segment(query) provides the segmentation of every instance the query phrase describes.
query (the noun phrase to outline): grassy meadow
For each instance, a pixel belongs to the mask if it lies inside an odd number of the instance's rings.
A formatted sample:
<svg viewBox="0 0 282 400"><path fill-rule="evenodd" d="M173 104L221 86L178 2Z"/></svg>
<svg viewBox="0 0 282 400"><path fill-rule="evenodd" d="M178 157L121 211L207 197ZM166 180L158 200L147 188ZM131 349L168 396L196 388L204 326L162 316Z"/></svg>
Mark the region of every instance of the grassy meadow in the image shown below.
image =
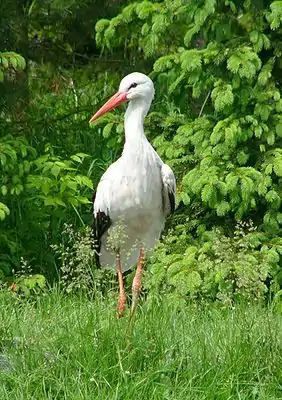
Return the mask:
<svg viewBox="0 0 282 400"><path fill-rule="evenodd" d="M0 400L59 399L77 400L82 399L161 399L193 400L232 399L248 399L273 400L282 398L282 322L281 315L268 308L257 305L238 305L232 308L221 308L215 305L198 306L194 304L178 307L167 302L154 303L144 302L139 304L133 329L129 330L128 315L117 321L115 310L115 293L109 293L107 299L92 299L82 296L67 296L54 289L50 294L31 300L20 300L11 293L2 293L0 297L1 320Z"/></svg>

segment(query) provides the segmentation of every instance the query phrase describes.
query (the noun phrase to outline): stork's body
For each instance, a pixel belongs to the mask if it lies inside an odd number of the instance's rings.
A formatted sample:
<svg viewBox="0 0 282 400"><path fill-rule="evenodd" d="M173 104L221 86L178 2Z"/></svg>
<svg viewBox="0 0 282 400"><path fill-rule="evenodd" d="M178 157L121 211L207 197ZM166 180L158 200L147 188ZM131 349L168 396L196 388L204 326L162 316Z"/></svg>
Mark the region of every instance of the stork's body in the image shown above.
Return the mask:
<svg viewBox="0 0 282 400"><path fill-rule="evenodd" d="M121 82L119 91L92 117L91 122L124 101L130 101L125 116L125 143L122 155L118 160L109 167L102 177L97 189L94 205L94 216L96 220L96 238L98 242L99 260L102 267L116 267L119 273L120 291L124 295L120 295L119 308L124 309L125 301L122 279L122 273L132 267L139 257L136 276L137 293L140 289L140 280L144 258L144 251L148 252L153 249L163 229L166 216L174 210L175 198L175 180L173 172L168 165L164 164L145 136L143 126L144 119L148 111L154 95L154 89L152 81L145 75L138 73L132 73L124 78ZM109 245L109 235L122 224L124 239L113 249L114 245ZM133 313L137 304L133 305Z"/></svg>
<svg viewBox="0 0 282 400"><path fill-rule="evenodd" d="M100 260L101 265L105 267L111 267L115 266L116 260L112 250L107 250L107 245L108 235L118 224L122 224L125 232L126 240L120 250L123 271L130 269L136 262L139 253L140 245L149 250L153 248L161 233L165 220L163 212L162 191L161 170L161 166L156 163L155 156L147 143L139 144L134 160L133 155L124 153L122 157L110 167L103 177L97 189L96 199L94 205L94 212L96 215L102 209L107 211L111 221L111 225L107 231L101 236ZM104 196L106 192L108 196L106 200ZM109 200L107 208L105 203ZM110 199L115 199L111 203ZM111 179L114 174L116 177Z"/></svg>

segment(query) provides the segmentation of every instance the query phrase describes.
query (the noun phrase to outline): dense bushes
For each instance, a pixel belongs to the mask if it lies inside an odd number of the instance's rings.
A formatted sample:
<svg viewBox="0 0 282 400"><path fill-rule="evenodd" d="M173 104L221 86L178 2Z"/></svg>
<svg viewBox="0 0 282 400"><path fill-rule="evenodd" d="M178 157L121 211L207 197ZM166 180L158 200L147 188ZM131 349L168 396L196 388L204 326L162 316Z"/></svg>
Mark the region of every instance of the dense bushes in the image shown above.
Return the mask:
<svg viewBox="0 0 282 400"><path fill-rule="evenodd" d="M94 24L102 14L110 16L117 12L120 1L105 5L105 1L40 2L31 6L25 1L19 10L17 2L13 0L1 8L0 19L1 52L0 57L0 231L0 270L6 275L12 275L12 271L21 269L21 256L37 271L43 273L51 279L58 278L57 258L50 246L60 242L64 223L72 223L78 230L85 225L90 226L92 222L91 207L92 191L106 166L112 161L119 150L114 144L109 146L99 131L93 131L87 122L96 107L110 92L117 79L117 71L110 73L104 72L108 65L116 65L105 57L100 59L94 40Z"/></svg>
<svg viewBox="0 0 282 400"><path fill-rule="evenodd" d="M11 275L12 271L20 268L20 258L24 257L33 267L35 271L40 271L52 279L58 277L54 255L50 245L59 242L64 222L75 224L78 229L86 223L90 225L92 221L91 210L91 202L93 187L97 182L104 167L112 158L112 150L106 147L101 136L97 133L95 138L85 119L92 113L89 96L95 88L90 87L87 96L83 87L76 91L77 103L73 109L69 108L73 99L73 88L63 84L67 72L63 71L60 76L56 73L56 81L58 86L56 96L52 90L48 90L37 84L45 70L30 67L31 76L29 80L29 87L35 98L24 108L19 120L14 120L14 114L19 104L4 104L0 120L1 135L0 140L0 239L0 270L7 276ZM5 67L6 76L3 85L8 85L11 80L17 81L17 64L11 61L11 55L22 62L22 58L13 53L3 53L9 62ZM49 78L51 82L55 79L55 71L49 68ZM106 79L94 84L96 89L106 83ZM89 151L93 155L86 154L84 150ZM86 104L90 112L86 114Z"/></svg>
<svg viewBox="0 0 282 400"><path fill-rule="evenodd" d="M158 292L165 296L175 295L179 299L218 300L226 304L231 304L234 300L243 299L248 301L253 299L260 300L264 299L269 290L272 294L279 291L280 281L276 274L279 260L279 254L274 248L282 250L282 240L278 239L273 244L273 248L262 245L266 240L265 234L256 230L251 223L241 223L236 226L232 237L225 236L218 228L203 232L201 240L195 241L187 232L186 227L178 225L175 233L170 232L156 250L150 264L146 278L146 284L150 289L150 295L155 296ZM278 279L270 279L275 274Z"/></svg>
<svg viewBox="0 0 282 400"><path fill-rule="evenodd" d="M282 217L281 202L282 153L281 149L282 123L281 116L282 104L280 84L281 64L281 54L279 42L281 38L281 2L233 1L192 1L185 3L176 0L157 2L144 1L128 5L115 19L98 21L96 26L97 42L108 49L120 48L124 40L154 62L152 76L157 84L157 111L151 115L147 128L161 156L168 160L178 176L178 199L188 206L181 218L177 218L173 233L167 237L153 258L151 285L156 286L165 281L165 292L173 290L182 295L228 298L238 295L259 297L267 291L265 280L273 278L272 288L279 286ZM236 221L253 220L256 231L238 236ZM211 226L220 226L220 232Z"/></svg>
<svg viewBox="0 0 282 400"><path fill-rule="evenodd" d="M11 147L16 154L17 163L8 168L12 156L8 154L2 163L3 171L0 216L4 221L0 233L3 237L1 250L5 258L8 252L18 259L23 254L46 271L55 261L48 245L58 241L65 222L90 224L91 216L89 204L91 180L95 186L104 168L119 154L122 141L122 115L116 112L103 117L92 131L86 124L93 109L93 102L98 103L116 89L120 76L134 69L149 73L155 82L157 95L151 112L146 121L147 133L160 154L174 169L178 183L178 201L182 206L170 222L171 231L154 254L146 281L151 290L175 293L183 297L218 299L228 301L239 296L261 298L270 287L273 292L279 290L281 270L280 266L282 213L281 209L282 145L281 48L281 1L237 1L193 0L188 2L178 1L149 1L145 0L125 6L114 18L102 19L96 23L96 43L102 48L104 57L113 62L119 57L131 67L119 66L121 72L108 74L108 64L93 65L89 59L65 66L59 70L47 64L30 64L29 87L33 95L21 119L21 128L26 135L23 139L14 125L7 122L13 113L9 109L1 120L1 143ZM30 241L49 249L38 256L33 249L28 255ZM69 47L62 59L70 61ZM2 68L16 65L10 60ZM47 31L43 29L40 37L42 41ZM15 260L9 259L4 262L16 264ZM56 43L53 30L52 47ZM25 64L18 62L17 66L23 68ZM237 221L248 221L241 225ZM15 230L18 238L15 242Z"/></svg>

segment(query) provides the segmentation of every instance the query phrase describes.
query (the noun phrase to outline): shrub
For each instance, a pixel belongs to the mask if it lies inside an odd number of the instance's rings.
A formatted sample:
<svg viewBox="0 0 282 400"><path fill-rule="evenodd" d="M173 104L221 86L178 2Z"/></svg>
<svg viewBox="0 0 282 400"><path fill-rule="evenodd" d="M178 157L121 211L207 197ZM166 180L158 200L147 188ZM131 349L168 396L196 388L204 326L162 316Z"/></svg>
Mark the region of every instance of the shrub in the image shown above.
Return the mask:
<svg viewBox="0 0 282 400"><path fill-rule="evenodd" d="M171 231L158 246L149 264L146 276L146 287L150 289L151 297L159 294L177 297L188 300L188 299L217 300L223 303L230 304L235 300L241 299L248 300L255 299L259 300L264 299L269 287L275 293L279 287L279 283L276 272L279 268L279 258L282 251L282 240L270 240L269 245L265 246L266 239L264 233L258 232L251 222L245 223L241 222L236 225L233 235L228 237L218 227L203 233L201 238L197 240L188 235L183 225L182 230L178 227L176 234ZM276 275L276 279L271 278Z"/></svg>
<svg viewBox="0 0 282 400"><path fill-rule="evenodd" d="M88 227L77 232L72 225L65 224L63 229L60 243L52 245L51 246L56 255L56 257L59 261L60 284L63 290L67 293L82 291L86 291L93 295L99 293L101 294L110 289L113 282L116 282L115 275L115 271L102 269L97 269L95 262L95 254L93 236L91 231Z"/></svg>

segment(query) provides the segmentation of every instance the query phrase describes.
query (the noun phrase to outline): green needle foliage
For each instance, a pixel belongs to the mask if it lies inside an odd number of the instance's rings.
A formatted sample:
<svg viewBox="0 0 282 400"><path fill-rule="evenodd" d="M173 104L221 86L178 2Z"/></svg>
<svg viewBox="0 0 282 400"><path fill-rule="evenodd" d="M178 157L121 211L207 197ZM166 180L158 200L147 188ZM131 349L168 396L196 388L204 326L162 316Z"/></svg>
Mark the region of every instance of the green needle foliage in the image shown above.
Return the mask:
<svg viewBox="0 0 282 400"><path fill-rule="evenodd" d="M252 0L236 1L195 0L185 2L178 0L153 2L148 0L129 4L113 19L99 21L96 25L96 40L103 48L112 51L126 45L136 54L153 62L152 76L157 86L157 103L147 125L148 130L160 155L170 163L178 177L178 199L187 206L187 213L175 218L176 229L164 250L171 258L164 261L162 253L156 253L157 260L168 268L168 279L177 272L173 287L182 288L182 295L191 293L191 288L200 287L209 267L219 273L218 267L213 264L213 255L207 255L207 245L212 247L219 235L210 227L219 226L222 236L234 237L236 221L251 219L259 231L247 233L248 237L253 236L254 253L247 254L253 259L227 262L229 273L243 269L242 274L254 275L258 265L262 281L268 276L279 282L282 226L281 200L282 154L281 43L281 2ZM220 273L219 286L227 282ZM182 243L171 251L173 241ZM269 264L262 260L265 255L272 260ZM258 286L260 278L250 277L247 279L257 279ZM204 262L204 272L200 265ZM189 248L193 244L194 250Z"/></svg>
<svg viewBox="0 0 282 400"><path fill-rule="evenodd" d="M0 53L0 81L1 83L4 79L4 74L7 73L11 72L11 68L15 72L19 70L24 70L26 66L26 62L24 58L20 55L13 52L2 52L4 53Z"/></svg>
<svg viewBox="0 0 282 400"><path fill-rule="evenodd" d="M203 205L215 211L218 216L224 216L231 212L238 220L256 210L260 212L261 222L278 234L281 216L279 212L280 201L279 180L281 176L280 138L282 134L282 122L280 114L282 109L279 86L279 61L280 53L279 44L274 40L275 34L271 30L280 28L270 23L274 18L277 2L272 3L270 14L262 5L255 8L255 1L236 2L207 0L186 2L179 1L151 3L147 1L133 4L125 8L119 16L109 21L99 21L96 26L98 43L102 43L111 48L119 45L124 39L122 33L130 35L135 26L142 26L141 35L137 36L137 27L130 44L140 46L145 57L151 57L154 53L154 75L158 81L166 79L171 98L177 105L180 94L187 97L186 109L181 108L188 118L180 125L172 139L168 141L165 132L157 137L155 143L161 153L171 160L172 165L178 164L188 154L194 154L194 165L186 165L187 172L182 177L184 195L179 197L188 205L194 200L201 200ZM197 116L188 103L194 101L198 106L202 106ZM178 157L174 158L169 150L174 148ZM129 24L132 29L122 30L125 24ZM200 42L195 49L195 41ZM151 28L144 29L145 24Z"/></svg>

